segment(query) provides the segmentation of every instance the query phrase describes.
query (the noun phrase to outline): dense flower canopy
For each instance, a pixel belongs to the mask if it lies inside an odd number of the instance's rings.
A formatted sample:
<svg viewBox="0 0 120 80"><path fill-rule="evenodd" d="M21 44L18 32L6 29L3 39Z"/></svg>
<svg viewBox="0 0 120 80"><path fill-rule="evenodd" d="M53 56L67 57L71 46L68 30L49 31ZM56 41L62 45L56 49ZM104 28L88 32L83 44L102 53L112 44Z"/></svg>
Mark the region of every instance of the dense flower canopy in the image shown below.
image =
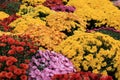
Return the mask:
<svg viewBox="0 0 120 80"><path fill-rule="evenodd" d="M120 19L120 0L114 1L116 0L58 0L1 0L0 3L0 80L53 80L61 79L63 80L72 79L76 79L80 80L81 78L85 80L114 80L120 80L120 61L119 63L120 57Z"/></svg>

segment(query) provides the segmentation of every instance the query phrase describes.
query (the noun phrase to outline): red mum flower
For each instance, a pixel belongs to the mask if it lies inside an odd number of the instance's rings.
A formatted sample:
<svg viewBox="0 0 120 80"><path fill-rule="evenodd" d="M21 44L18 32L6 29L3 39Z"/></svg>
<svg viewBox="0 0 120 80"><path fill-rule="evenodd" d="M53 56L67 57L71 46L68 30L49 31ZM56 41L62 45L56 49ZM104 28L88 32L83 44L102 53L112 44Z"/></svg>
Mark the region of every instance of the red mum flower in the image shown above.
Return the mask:
<svg viewBox="0 0 120 80"><path fill-rule="evenodd" d="M97 80L100 75L101 77L101 74L97 74L89 72L88 72L91 79L95 80L96 78Z"/></svg>
<svg viewBox="0 0 120 80"><path fill-rule="evenodd" d="M7 56L0 56L0 62L3 62L7 60Z"/></svg>
<svg viewBox="0 0 120 80"><path fill-rule="evenodd" d="M11 72L13 72L16 68L17 70L17 67L13 65L12 65L10 66L9 66L7 70Z"/></svg>
<svg viewBox="0 0 120 80"><path fill-rule="evenodd" d="M26 70L24 69L22 69L22 74L26 74Z"/></svg>
<svg viewBox="0 0 120 80"><path fill-rule="evenodd" d="M16 78L18 77L15 75L14 74L12 78L14 79L12 80L18 80Z"/></svg>
<svg viewBox="0 0 120 80"><path fill-rule="evenodd" d="M15 74L17 75L21 75L22 74L22 70L21 69L17 69L17 67L14 71Z"/></svg>
<svg viewBox="0 0 120 80"><path fill-rule="evenodd" d="M29 64L30 62L30 60L26 59L25 58L25 63Z"/></svg>
<svg viewBox="0 0 120 80"><path fill-rule="evenodd" d="M20 42L17 40L15 42L16 45L19 45Z"/></svg>
<svg viewBox="0 0 120 80"><path fill-rule="evenodd" d="M0 43L0 47L5 47L7 45L4 43Z"/></svg>
<svg viewBox="0 0 120 80"><path fill-rule="evenodd" d="M11 72L9 72L5 74L5 77L10 79L11 77L12 79L13 73Z"/></svg>
<svg viewBox="0 0 120 80"><path fill-rule="evenodd" d="M76 79L78 80L82 80L82 76L81 78L80 73L76 73L75 76Z"/></svg>
<svg viewBox="0 0 120 80"><path fill-rule="evenodd" d="M6 63L7 66L11 66L13 63L11 60L7 60Z"/></svg>
<svg viewBox="0 0 120 80"><path fill-rule="evenodd" d="M8 60L11 60L13 62L17 62L18 61L15 57L11 56L10 57L9 55Z"/></svg>
<svg viewBox="0 0 120 80"><path fill-rule="evenodd" d="M21 47L22 46L25 46L27 44L24 42L20 42Z"/></svg>
<svg viewBox="0 0 120 80"><path fill-rule="evenodd" d="M15 40L12 38L7 38L8 43L12 45L13 44L15 43Z"/></svg>
<svg viewBox="0 0 120 80"><path fill-rule="evenodd" d="M17 47L16 46L16 51L20 53L20 52L24 51L24 48L21 46Z"/></svg>
<svg viewBox="0 0 120 80"><path fill-rule="evenodd" d="M6 41L7 43L7 39L2 39L1 42L5 43Z"/></svg>
<svg viewBox="0 0 120 80"><path fill-rule="evenodd" d="M15 54L15 50L10 50L9 49L8 54L11 55Z"/></svg>
<svg viewBox="0 0 120 80"><path fill-rule="evenodd" d="M2 78L2 74L0 72L0 80Z"/></svg>
<svg viewBox="0 0 120 80"><path fill-rule="evenodd" d="M34 49L30 49L31 54L32 53L35 53L37 51Z"/></svg>
<svg viewBox="0 0 120 80"><path fill-rule="evenodd" d="M28 69L29 68L28 64L22 63L21 62L20 67L24 69Z"/></svg>
<svg viewBox="0 0 120 80"><path fill-rule="evenodd" d="M21 80L27 80L27 76L25 75L23 75L19 78L21 78Z"/></svg>
<svg viewBox="0 0 120 80"><path fill-rule="evenodd" d="M5 76L7 72L6 71L2 71L0 74L1 77L5 77Z"/></svg>
<svg viewBox="0 0 120 80"><path fill-rule="evenodd" d="M62 78L65 79L69 79L69 78L68 74L64 74Z"/></svg>
<svg viewBox="0 0 120 80"><path fill-rule="evenodd" d="M101 79L99 80L113 80L111 76L103 76L99 78Z"/></svg>
<svg viewBox="0 0 120 80"><path fill-rule="evenodd" d="M16 50L16 46L15 45L11 45L10 47L11 49Z"/></svg>

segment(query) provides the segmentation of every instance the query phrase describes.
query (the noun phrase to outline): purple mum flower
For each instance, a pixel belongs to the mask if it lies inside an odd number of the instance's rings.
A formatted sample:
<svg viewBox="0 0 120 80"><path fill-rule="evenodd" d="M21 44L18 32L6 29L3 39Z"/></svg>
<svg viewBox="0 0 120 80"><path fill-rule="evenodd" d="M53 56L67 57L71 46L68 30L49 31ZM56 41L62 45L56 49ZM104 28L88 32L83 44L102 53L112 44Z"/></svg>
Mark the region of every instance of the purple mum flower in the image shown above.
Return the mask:
<svg viewBox="0 0 120 80"><path fill-rule="evenodd" d="M68 59L61 54L56 53L53 51L45 50L47 51L38 51L38 53L34 56L33 56L31 61L29 65L30 66L29 71L29 80L51 80L51 77L55 74L63 74L68 73L75 72L75 70L72 63L68 60L70 59Z"/></svg>

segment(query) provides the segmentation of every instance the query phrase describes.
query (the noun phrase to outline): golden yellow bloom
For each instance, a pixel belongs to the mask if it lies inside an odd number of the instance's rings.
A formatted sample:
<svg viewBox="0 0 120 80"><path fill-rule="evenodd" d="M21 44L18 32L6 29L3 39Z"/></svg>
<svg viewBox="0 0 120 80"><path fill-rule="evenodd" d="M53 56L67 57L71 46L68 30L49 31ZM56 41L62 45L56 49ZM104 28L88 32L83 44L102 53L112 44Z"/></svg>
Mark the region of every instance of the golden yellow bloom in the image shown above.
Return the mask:
<svg viewBox="0 0 120 80"><path fill-rule="evenodd" d="M20 6L20 9L18 13L17 14L17 15L24 16L31 16L33 18L37 18L35 17L42 19L40 20L45 20L45 17L50 14L55 12L49 9L49 8L42 5L37 6L35 7L31 6L27 6L23 4ZM44 16L43 17L43 15L44 15Z"/></svg>
<svg viewBox="0 0 120 80"><path fill-rule="evenodd" d="M107 64L108 63L104 62L100 65L103 67L107 66Z"/></svg>
<svg viewBox="0 0 120 80"><path fill-rule="evenodd" d="M0 11L0 20L4 19L5 18L9 17L9 15L2 11Z"/></svg>
<svg viewBox="0 0 120 80"><path fill-rule="evenodd" d="M100 72L96 69L95 69L91 72L98 74Z"/></svg>
<svg viewBox="0 0 120 80"><path fill-rule="evenodd" d="M110 67L107 68L107 71L111 71L112 69L111 65Z"/></svg>
<svg viewBox="0 0 120 80"><path fill-rule="evenodd" d="M10 24L8 25L14 28L13 32L18 33L23 33L27 31L27 29L32 28L32 26L38 26L43 25L44 27L45 24L46 23L38 18L33 18L30 16L25 16L21 18L18 18L18 19L14 21Z"/></svg>
<svg viewBox="0 0 120 80"><path fill-rule="evenodd" d="M53 13L52 13L46 17L46 22L47 26L55 30L60 31L65 31L66 29L67 32L71 32L72 30L73 29L80 28L80 30L85 31L85 28L84 28L86 24L87 23L85 23L78 17L74 14L73 13L61 12L55 12Z"/></svg>
<svg viewBox="0 0 120 80"><path fill-rule="evenodd" d="M101 72L103 75L108 75L108 74L106 70L105 70Z"/></svg>
<svg viewBox="0 0 120 80"><path fill-rule="evenodd" d="M23 5L24 4L27 4L35 6L40 5L44 2L46 1L44 0L22 0Z"/></svg>
<svg viewBox="0 0 120 80"><path fill-rule="evenodd" d="M93 59L93 55L91 54L89 54L83 58L87 59L85 60L92 61Z"/></svg>
<svg viewBox="0 0 120 80"><path fill-rule="evenodd" d="M105 1L97 0L98 1L92 0L70 0L67 5L70 5L75 6L76 9L74 13L80 17L81 19L82 17L82 20L86 22L92 20L96 20L97 22L95 23L95 27L101 27L101 25L107 24L108 28L110 26L115 28L116 29L120 30L120 17L119 19L120 15L120 10L116 7L114 6L112 2L109 1L111 0L103 0Z"/></svg>
<svg viewBox="0 0 120 80"><path fill-rule="evenodd" d="M78 71L80 67L80 70L91 70L92 72L106 74L106 76L109 71L113 71L113 73L116 69L119 70L120 70L120 68L118 68L118 67L120 63L119 60L120 62L119 56L120 58L120 41L118 40L116 40L108 35L103 34L98 32L89 33L85 33L80 31L75 31L74 35L73 35L69 37L65 40L61 42L58 46L54 48L54 51L62 53L64 55L70 59L73 63L77 69ZM66 52L69 51L69 53ZM114 66L114 68L111 67ZM78 65L79 64L81 65ZM104 72L101 72L102 71Z"/></svg>
<svg viewBox="0 0 120 80"><path fill-rule="evenodd" d="M14 35L10 32L6 32L0 31L0 36L4 35L2 34L9 35Z"/></svg>

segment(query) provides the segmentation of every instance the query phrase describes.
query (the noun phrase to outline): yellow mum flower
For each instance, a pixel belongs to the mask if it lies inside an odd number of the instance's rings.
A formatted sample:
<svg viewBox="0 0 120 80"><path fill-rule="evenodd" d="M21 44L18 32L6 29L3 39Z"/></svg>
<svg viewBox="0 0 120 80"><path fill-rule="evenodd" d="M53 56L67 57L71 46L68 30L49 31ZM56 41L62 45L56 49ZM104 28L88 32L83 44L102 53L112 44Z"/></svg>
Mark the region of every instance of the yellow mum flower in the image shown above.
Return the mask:
<svg viewBox="0 0 120 80"><path fill-rule="evenodd" d="M100 72L96 69L95 69L91 72L98 74Z"/></svg>
<svg viewBox="0 0 120 80"><path fill-rule="evenodd" d="M24 4L27 4L35 6L40 5L44 2L46 1L44 0L22 0L23 5Z"/></svg>
<svg viewBox="0 0 120 80"><path fill-rule="evenodd" d="M106 70L105 70L101 72L103 75L108 75L108 74Z"/></svg>
<svg viewBox="0 0 120 80"><path fill-rule="evenodd" d="M5 18L9 17L9 15L2 11L0 11L0 20L4 19Z"/></svg>

